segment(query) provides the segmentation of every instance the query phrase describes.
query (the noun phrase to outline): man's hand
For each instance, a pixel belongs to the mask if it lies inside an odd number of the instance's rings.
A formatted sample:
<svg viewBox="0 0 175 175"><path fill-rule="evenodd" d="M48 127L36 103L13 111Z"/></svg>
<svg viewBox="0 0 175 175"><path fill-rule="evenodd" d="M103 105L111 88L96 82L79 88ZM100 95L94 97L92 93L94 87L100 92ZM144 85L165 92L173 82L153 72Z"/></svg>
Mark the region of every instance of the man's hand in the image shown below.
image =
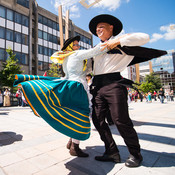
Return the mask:
<svg viewBox="0 0 175 175"><path fill-rule="evenodd" d="M130 34L126 34L124 35L123 35L117 38L109 40L102 44L101 46L104 46L102 50L102 51L106 48L109 50L111 50L115 48L119 45L120 45L120 39L124 37L129 35Z"/></svg>

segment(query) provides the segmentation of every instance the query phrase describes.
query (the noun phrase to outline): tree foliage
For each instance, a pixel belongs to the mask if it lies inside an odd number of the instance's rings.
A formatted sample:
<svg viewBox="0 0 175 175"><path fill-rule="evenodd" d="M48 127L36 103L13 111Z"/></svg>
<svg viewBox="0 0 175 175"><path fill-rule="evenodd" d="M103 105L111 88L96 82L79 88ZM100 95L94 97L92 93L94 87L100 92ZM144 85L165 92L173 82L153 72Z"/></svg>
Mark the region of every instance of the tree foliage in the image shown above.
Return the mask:
<svg viewBox="0 0 175 175"><path fill-rule="evenodd" d="M2 86L7 86L12 88L13 86L13 85L15 78L14 79L15 74L20 74L22 73L21 68L21 66L19 66L18 61L15 57L15 53L14 55L13 52L11 48L7 49L6 52L7 52L9 56L6 61L2 63L2 70L0 72L0 78L1 82L0 82Z"/></svg>
<svg viewBox="0 0 175 175"><path fill-rule="evenodd" d="M48 71L47 72L48 76L55 77L60 77L64 76L63 69L62 71L62 67L63 66L52 63Z"/></svg>
<svg viewBox="0 0 175 175"><path fill-rule="evenodd" d="M153 93L154 91L158 91L161 87L161 82L159 77L153 73L150 74L145 76L145 82L144 82L140 85L140 89L145 93L149 92Z"/></svg>

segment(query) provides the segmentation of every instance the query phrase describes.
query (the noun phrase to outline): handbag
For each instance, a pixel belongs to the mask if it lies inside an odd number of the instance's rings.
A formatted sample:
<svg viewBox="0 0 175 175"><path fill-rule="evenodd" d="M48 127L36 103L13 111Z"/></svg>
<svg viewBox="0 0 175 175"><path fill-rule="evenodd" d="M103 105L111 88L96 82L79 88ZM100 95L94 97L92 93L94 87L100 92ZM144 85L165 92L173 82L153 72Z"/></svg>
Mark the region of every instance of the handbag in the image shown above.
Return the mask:
<svg viewBox="0 0 175 175"><path fill-rule="evenodd" d="M18 95L20 94L16 93L16 97L18 97Z"/></svg>

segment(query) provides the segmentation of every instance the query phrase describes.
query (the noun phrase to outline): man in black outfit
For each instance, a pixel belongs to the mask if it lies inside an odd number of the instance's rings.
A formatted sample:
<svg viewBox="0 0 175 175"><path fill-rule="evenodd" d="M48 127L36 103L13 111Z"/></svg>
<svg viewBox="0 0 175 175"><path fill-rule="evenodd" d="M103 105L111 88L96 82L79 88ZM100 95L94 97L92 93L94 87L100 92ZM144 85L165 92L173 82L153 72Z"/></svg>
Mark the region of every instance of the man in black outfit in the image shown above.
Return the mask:
<svg viewBox="0 0 175 175"><path fill-rule="evenodd" d="M128 113L128 108L127 97L128 99L126 84L131 81L121 77L120 72L124 70L132 61L133 65L135 62L140 61L140 58L137 60L131 51L127 46L134 46L132 47L143 45L149 41L149 36L144 33L139 33L127 34L120 37L114 37L121 32L122 28L122 24L119 19L115 18L114 16L103 14L95 17L91 20L89 24L89 28L92 33L100 38L102 42L108 41L107 47L110 51L102 55L94 57L93 73L94 75L93 82L91 86L91 91L93 95L92 104L93 102L93 108L92 119L94 124L100 135L101 139L105 145L105 153L101 156L96 156L95 159L99 161L111 161L117 163L121 162L119 151L110 131L109 127L105 120L110 110L111 117L114 123L118 129L126 144L128 148L130 155L124 164L128 167L138 167L143 160L142 156L140 152L140 147L138 137ZM127 50L130 52L128 54L123 50ZM114 38L116 40L109 41ZM136 48L136 50L140 48Z"/></svg>

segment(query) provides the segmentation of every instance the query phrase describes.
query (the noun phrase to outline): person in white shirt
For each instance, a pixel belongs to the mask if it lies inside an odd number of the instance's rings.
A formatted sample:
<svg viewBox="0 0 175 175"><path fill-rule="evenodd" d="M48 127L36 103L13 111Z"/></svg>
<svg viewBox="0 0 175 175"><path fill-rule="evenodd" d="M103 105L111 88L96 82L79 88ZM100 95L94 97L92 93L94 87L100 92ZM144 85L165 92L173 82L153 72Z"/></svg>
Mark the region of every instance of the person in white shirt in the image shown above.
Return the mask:
<svg viewBox="0 0 175 175"><path fill-rule="evenodd" d="M128 55L124 52L120 48L124 46L140 46L146 44L149 40L149 35L142 33L125 34L125 35L119 37L115 37L122 31L122 24L119 19L113 16L104 14L105 15L99 15L95 17L90 21L89 26L90 31L101 39L101 42L104 42L108 40L107 48L110 50L115 48L115 50L111 52L106 53L94 57L94 67L93 71L94 77L92 85L93 91L93 97L92 101L93 105L92 119L95 126L99 133L101 138L105 145L105 153L101 156L96 156L95 159L99 161L111 161L116 163L120 163L121 161L118 148L113 138L110 130L105 120L108 111L110 110L111 116L115 125L116 125L128 148L130 155L128 159L126 160L125 165L129 167L135 167L139 166L143 159L140 151L140 147L138 137L128 113L127 94L128 94L126 86L123 85L125 79L121 78L120 72L124 70L129 64L133 60L134 56L132 55Z"/></svg>

